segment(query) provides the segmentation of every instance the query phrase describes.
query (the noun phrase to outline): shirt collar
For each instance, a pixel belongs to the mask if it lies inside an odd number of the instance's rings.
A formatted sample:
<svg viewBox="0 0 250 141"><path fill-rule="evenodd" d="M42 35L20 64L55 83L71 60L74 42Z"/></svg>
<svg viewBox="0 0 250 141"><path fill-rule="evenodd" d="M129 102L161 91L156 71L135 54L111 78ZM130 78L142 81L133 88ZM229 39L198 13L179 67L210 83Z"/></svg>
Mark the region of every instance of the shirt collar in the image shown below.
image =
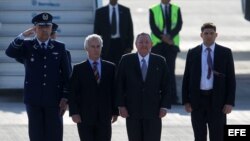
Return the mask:
<svg viewBox="0 0 250 141"><path fill-rule="evenodd" d="M49 41L49 38L47 41L43 42L41 42L38 38L37 40L40 46L42 43L45 43L45 46L47 46Z"/></svg>
<svg viewBox="0 0 250 141"><path fill-rule="evenodd" d="M215 48L215 43L214 43L210 46L209 47L213 53ZM202 51L205 52L206 52L206 50L207 46L203 44L202 45Z"/></svg>
<svg viewBox="0 0 250 141"><path fill-rule="evenodd" d="M114 5L109 4L109 10L112 11L114 6L115 8L116 10L118 8L118 4L117 4L113 6Z"/></svg>
<svg viewBox="0 0 250 141"><path fill-rule="evenodd" d="M142 62L140 61L144 58L148 65L149 57L149 53L144 57L142 57L138 52L139 61Z"/></svg>
<svg viewBox="0 0 250 141"><path fill-rule="evenodd" d="M99 65L101 61L100 58L96 61L92 60L89 58L88 59L91 65L95 62L99 63L96 65Z"/></svg>
<svg viewBox="0 0 250 141"><path fill-rule="evenodd" d="M164 10L166 5L169 7L170 4L165 4L161 3L162 10L163 8Z"/></svg>

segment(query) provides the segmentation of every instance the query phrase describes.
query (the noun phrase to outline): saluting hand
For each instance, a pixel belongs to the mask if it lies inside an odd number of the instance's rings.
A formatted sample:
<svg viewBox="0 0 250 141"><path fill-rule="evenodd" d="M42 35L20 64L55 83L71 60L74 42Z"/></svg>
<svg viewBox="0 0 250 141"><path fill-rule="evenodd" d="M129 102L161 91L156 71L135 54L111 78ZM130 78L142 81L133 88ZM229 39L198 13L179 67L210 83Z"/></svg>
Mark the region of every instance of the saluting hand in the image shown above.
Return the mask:
<svg viewBox="0 0 250 141"><path fill-rule="evenodd" d="M24 37L31 37L35 35L35 27L36 26L32 27L26 30L22 33Z"/></svg>

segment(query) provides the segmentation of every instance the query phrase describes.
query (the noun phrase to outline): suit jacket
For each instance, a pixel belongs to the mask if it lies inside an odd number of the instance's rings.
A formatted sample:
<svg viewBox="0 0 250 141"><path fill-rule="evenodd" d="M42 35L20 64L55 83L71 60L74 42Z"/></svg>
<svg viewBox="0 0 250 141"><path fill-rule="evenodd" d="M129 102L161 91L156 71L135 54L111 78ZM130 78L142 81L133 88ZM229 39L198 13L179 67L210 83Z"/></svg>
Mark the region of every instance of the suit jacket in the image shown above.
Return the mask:
<svg viewBox="0 0 250 141"><path fill-rule="evenodd" d="M118 115L118 110L114 104L115 97L114 92L114 85L115 65L107 61L101 60L101 77L99 85L94 76L93 70L89 61L85 61L79 64L77 64L73 67L73 71L72 75L70 79L71 92L69 100L69 111L71 116L75 114L79 114L82 118L82 122L88 124L95 124L100 122L105 123L110 123L112 115Z"/></svg>
<svg viewBox="0 0 250 141"><path fill-rule="evenodd" d="M104 56L108 55L110 49L111 31L111 26L109 14L109 6L107 5L96 10L94 24L94 33L99 35L102 36L103 41L102 56ZM126 7L118 4L119 14L119 28L120 32L121 46L118 47L121 49L121 52L126 53L125 50L129 49L132 50L133 48L133 42L134 38L133 31L133 25L131 16L129 8Z"/></svg>
<svg viewBox="0 0 250 141"><path fill-rule="evenodd" d="M213 73L214 78L213 85L212 106L216 109L221 110L222 108L225 104L234 105L235 97L236 85L234 67L234 63L231 50L227 48L217 44L215 45L214 56L214 69L218 74ZM192 108L198 108L200 103L200 92L201 70L201 57L202 49L201 45L198 46L188 51L186 62L185 72L184 73L182 89L182 98L183 104L187 103L191 103Z"/></svg>
<svg viewBox="0 0 250 141"><path fill-rule="evenodd" d="M24 97L24 103L37 106L58 106L59 102L62 97L67 98L68 92L68 85L70 73L69 63L64 44L60 42L53 40L49 40L47 49L44 52L41 48L37 40L38 39L27 40L23 40L16 38L9 46L6 51L6 54L10 57L17 59L15 60L20 60L24 63L25 69ZM63 78L63 84L61 81Z"/></svg>
<svg viewBox="0 0 250 141"><path fill-rule="evenodd" d="M159 118L159 114L160 108L166 108L170 109L171 107L170 102L169 75L167 66L164 58L158 55L151 53L149 57L149 61L146 79L145 83L144 80L143 82L140 65L137 52L132 54L128 54L123 56L120 63L118 68L117 79L117 93L118 97L117 102L118 106L124 106L126 107L131 118Z"/></svg>
<svg viewBox="0 0 250 141"><path fill-rule="evenodd" d="M174 29L168 28L168 33L166 34L169 34L172 38L178 34L181 31L182 25L183 24L181 11L179 8L178 14L178 18L177 23ZM164 31L160 31L159 26L158 28L154 21L154 15L151 9L150 11L150 26L152 33L158 37L160 39L161 39L161 35L165 34L164 33ZM169 23L171 23L171 10L172 4L170 4L169 11ZM163 15L162 19L165 19L163 10L162 9L163 14L161 15ZM165 23L166 21L167 20L163 20L164 22ZM168 26L171 27L171 25ZM167 24L163 24L165 25Z"/></svg>

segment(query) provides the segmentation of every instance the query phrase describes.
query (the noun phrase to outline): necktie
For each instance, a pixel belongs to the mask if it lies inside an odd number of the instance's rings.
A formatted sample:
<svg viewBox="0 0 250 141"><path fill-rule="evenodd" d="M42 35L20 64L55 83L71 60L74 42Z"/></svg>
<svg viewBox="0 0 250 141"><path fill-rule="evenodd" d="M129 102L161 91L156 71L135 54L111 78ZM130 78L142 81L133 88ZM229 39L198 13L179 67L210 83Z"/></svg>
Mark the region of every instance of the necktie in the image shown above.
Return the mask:
<svg viewBox="0 0 250 141"><path fill-rule="evenodd" d="M141 69L143 81L145 81L146 80L147 68L146 60L144 58L141 60L142 64Z"/></svg>
<svg viewBox="0 0 250 141"><path fill-rule="evenodd" d="M169 33L171 24L170 21L169 13L169 9L168 5L165 5L165 24L167 31L167 33Z"/></svg>
<svg viewBox="0 0 250 141"><path fill-rule="evenodd" d="M165 5L165 16L168 17L169 15L168 5Z"/></svg>
<svg viewBox="0 0 250 141"><path fill-rule="evenodd" d="M112 35L115 35L116 33L116 25L117 27L116 22L116 12L115 7L113 7L112 16L111 27L111 31Z"/></svg>
<svg viewBox="0 0 250 141"><path fill-rule="evenodd" d="M100 81L100 80L99 77L100 79L99 73L97 67L98 62L93 62L93 70L95 78L98 84Z"/></svg>
<svg viewBox="0 0 250 141"><path fill-rule="evenodd" d="M207 79L210 79L211 78L211 74L213 69L213 66L211 54L211 48L207 48L206 51L207 49L207 58L208 70Z"/></svg>
<svg viewBox="0 0 250 141"><path fill-rule="evenodd" d="M46 50L46 47L44 46L46 46L44 42L42 43L41 44L41 48L44 50Z"/></svg>

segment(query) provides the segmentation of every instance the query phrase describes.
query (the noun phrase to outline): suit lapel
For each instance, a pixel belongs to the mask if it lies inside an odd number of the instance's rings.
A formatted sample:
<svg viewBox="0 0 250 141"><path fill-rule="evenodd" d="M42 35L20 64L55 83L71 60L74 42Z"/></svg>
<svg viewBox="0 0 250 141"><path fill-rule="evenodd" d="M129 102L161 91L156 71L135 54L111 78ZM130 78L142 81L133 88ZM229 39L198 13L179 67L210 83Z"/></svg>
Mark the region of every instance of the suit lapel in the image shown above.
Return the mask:
<svg viewBox="0 0 250 141"><path fill-rule="evenodd" d="M110 13L109 9L109 5L108 4L105 8L104 15L105 16L100 18L104 18L106 21L105 20L104 25L108 25L111 26L109 14Z"/></svg>
<svg viewBox="0 0 250 141"><path fill-rule="evenodd" d="M196 65L194 65L198 67L196 68L195 68L197 76L196 78L199 79L200 82L201 76L202 67L201 64L202 66L201 60L202 62L202 55L201 57L202 53L202 46L200 45L198 46L197 47L196 51L197 52L193 53L197 55L193 58Z"/></svg>
<svg viewBox="0 0 250 141"><path fill-rule="evenodd" d="M220 64L219 61L220 63L219 58L223 56L220 55L220 52L217 44L215 44L214 53L213 67L214 70L219 70L217 68L219 67L216 67Z"/></svg>
<svg viewBox="0 0 250 141"><path fill-rule="evenodd" d="M86 61L87 68L89 73L90 74L85 76L89 76L93 83L94 82L96 85L97 83L97 82L94 75L94 72L91 65L90 61L88 61L90 60Z"/></svg>
<svg viewBox="0 0 250 141"><path fill-rule="evenodd" d="M103 77L107 76L104 74L108 74L106 73L106 69L107 71L106 66L102 60L101 61L101 72L100 85L102 82L102 80L106 79Z"/></svg>
<svg viewBox="0 0 250 141"><path fill-rule="evenodd" d="M149 58L148 62L149 60L148 65L146 77L146 81L145 82L149 81L147 80L153 80L148 77L153 76L154 76L153 73L154 75L153 68L155 68L154 65L155 64L154 61L155 61L152 55L150 53Z"/></svg>
<svg viewBox="0 0 250 141"><path fill-rule="evenodd" d="M134 53L134 58L135 62L134 60L135 64L134 65L136 73L136 77L137 75L142 82L143 80L141 70L140 62L138 61L140 61L137 53L135 55Z"/></svg>

